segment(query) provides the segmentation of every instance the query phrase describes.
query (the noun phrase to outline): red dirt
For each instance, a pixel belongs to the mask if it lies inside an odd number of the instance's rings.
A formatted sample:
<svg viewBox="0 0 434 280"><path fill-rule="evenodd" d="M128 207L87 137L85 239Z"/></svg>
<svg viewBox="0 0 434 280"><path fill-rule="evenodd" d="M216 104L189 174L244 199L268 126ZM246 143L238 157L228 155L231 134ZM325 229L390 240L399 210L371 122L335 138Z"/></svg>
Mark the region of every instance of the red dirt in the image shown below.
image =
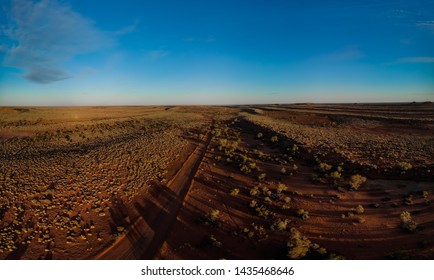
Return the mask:
<svg viewBox="0 0 434 280"><path fill-rule="evenodd" d="M167 186L162 185L156 186L145 197L144 202L136 202L135 206L141 214L129 229L127 233L120 238L112 245L96 257L98 259L133 259L142 258L147 259L153 257L156 251L158 251L165 239L180 209L183 200L190 187L193 178L204 155L209 139L204 142L199 143L197 146L185 161L182 166L167 184Z"/></svg>
<svg viewBox="0 0 434 280"><path fill-rule="evenodd" d="M29 137L33 135L31 132L26 132L24 131L18 132L0 131L0 139L6 139L15 138L20 138Z"/></svg>
<svg viewBox="0 0 434 280"><path fill-rule="evenodd" d="M282 165L266 161L258 161L261 172L265 172L270 180L284 183L288 188L284 193L292 198L291 209L285 210L275 209L279 217L290 217L292 227L296 227L311 240L333 252L350 259L379 259L409 254L413 258L432 259L434 255L434 237L433 204L427 205L421 195L422 190L432 192L434 186L432 182L417 182L410 180L370 180L357 191L351 191L341 182L341 189L325 184L312 184L311 175L317 173L304 159L298 159L294 162L299 166L298 172L292 177L282 176L278 173ZM175 224L167 240L156 258L167 259L210 259L223 258L232 259L285 258L285 237L289 233L269 231L268 227L271 221L257 218L249 210L248 204L251 199L249 192L250 188L258 183L252 176L243 175L236 169L215 161L213 156L219 153L209 151L201 165ZM267 240L252 240L238 233L252 224L263 224L270 235ZM412 213L421 230L412 234L403 232L400 226L400 213L405 210ZM197 218L214 209L220 210L219 220L222 224L219 229L197 223ZM242 147L248 149L259 142L242 129L241 138L244 142ZM364 213L344 218L340 216L360 204L364 206ZM305 221L295 217L296 209L308 209L311 218ZM216 248L208 244L206 240L211 234L224 245L220 248ZM408 195L414 196L412 205L403 205L403 199ZM230 190L237 187L241 190L236 198L229 195ZM281 151L276 148L261 150L279 156ZM363 224L359 222L358 218L364 218ZM269 182L269 188L273 189L273 184ZM371 206L378 203L377 209Z"/></svg>
<svg viewBox="0 0 434 280"><path fill-rule="evenodd" d="M1 133L0 168L0 258L8 259L288 259L288 242L295 228L313 244L305 258L385 259L389 258L434 259L434 177L433 128L430 105L414 107L401 118L405 105L385 107L370 105L309 105L290 106L220 107L133 107L131 119L124 108L58 108L59 112L69 114L58 121L37 118L58 114L52 109L36 109L10 110L4 121L0 120ZM405 232L401 224L401 214L407 210L417 226L414 233ZM349 188L349 178L355 174L364 175L368 180L356 190ZM330 164L330 171L321 171L320 164ZM406 170L396 165L403 162L411 165ZM302 219L301 209L308 212L308 218ZM77 123L69 116L79 114ZM363 211L356 213L357 205L363 206ZM288 225L277 229L285 219ZM332 177L333 170L338 173L337 179ZM287 187L278 191L279 183ZM263 172L267 177L258 180ZM32 131L24 136L22 131Z"/></svg>

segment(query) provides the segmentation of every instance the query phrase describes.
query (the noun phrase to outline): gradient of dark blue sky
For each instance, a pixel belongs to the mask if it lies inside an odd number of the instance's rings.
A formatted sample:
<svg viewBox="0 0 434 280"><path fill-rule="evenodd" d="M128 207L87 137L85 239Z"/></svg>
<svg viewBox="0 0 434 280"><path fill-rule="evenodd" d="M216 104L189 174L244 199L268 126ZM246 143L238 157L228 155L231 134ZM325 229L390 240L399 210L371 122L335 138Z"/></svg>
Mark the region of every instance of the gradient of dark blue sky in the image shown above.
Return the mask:
<svg viewBox="0 0 434 280"><path fill-rule="evenodd" d="M303 102L421 101L434 99L434 1L293 1L187 1L110 1L54 0L34 1L14 0L2 2L0 45L0 105L45 105L140 104L216 104L249 103Z"/></svg>

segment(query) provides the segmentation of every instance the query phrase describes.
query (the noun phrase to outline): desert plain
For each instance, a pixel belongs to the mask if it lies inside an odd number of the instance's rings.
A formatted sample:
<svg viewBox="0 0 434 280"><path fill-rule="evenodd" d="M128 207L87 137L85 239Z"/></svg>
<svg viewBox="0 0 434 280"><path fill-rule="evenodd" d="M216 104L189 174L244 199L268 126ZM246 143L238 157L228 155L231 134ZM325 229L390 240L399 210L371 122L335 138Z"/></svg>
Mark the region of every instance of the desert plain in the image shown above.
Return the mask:
<svg viewBox="0 0 434 280"><path fill-rule="evenodd" d="M414 103L339 104L283 104L223 106L4 107L0 107L0 259L434 259L434 105L430 102Z"/></svg>

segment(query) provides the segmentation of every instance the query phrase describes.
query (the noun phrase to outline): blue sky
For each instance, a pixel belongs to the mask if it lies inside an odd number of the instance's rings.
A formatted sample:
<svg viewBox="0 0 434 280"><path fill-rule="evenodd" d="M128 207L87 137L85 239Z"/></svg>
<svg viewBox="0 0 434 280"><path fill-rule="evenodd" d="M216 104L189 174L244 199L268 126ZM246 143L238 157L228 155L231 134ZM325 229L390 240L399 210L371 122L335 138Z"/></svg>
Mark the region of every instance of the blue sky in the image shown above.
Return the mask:
<svg viewBox="0 0 434 280"><path fill-rule="evenodd" d="M234 104L257 103L330 102L434 101L434 1L415 0L411 1L289 1L263 0L176 1L170 0L148 1L119 1L45 0L41 1L9 0L0 3L0 105L95 105L166 104Z"/></svg>

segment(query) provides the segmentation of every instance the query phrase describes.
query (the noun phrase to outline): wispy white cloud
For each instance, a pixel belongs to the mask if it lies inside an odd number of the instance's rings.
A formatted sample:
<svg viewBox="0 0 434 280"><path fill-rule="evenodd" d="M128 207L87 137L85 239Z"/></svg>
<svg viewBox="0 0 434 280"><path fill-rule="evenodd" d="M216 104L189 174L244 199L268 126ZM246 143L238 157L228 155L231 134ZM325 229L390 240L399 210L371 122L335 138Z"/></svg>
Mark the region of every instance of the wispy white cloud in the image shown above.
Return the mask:
<svg viewBox="0 0 434 280"><path fill-rule="evenodd" d="M434 31L434 20L429 20L431 21L418 21L416 24L416 26L429 29L433 31Z"/></svg>
<svg viewBox="0 0 434 280"><path fill-rule="evenodd" d="M76 55L95 51L113 44L113 39L95 26L94 22L73 11L70 6L53 0L32 1L20 0L12 0L10 14L11 22L2 28L4 34L15 43L7 48L4 64L8 66L18 68L24 71L23 77L31 81L39 83L49 83L70 78L72 75L62 68L62 63Z"/></svg>
<svg viewBox="0 0 434 280"><path fill-rule="evenodd" d="M156 50L152 51L148 53L148 57L152 60L157 60L167 56L170 54L168 51L160 50Z"/></svg>
<svg viewBox="0 0 434 280"><path fill-rule="evenodd" d="M397 60L396 63L434 63L434 57L404 57Z"/></svg>
<svg viewBox="0 0 434 280"><path fill-rule="evenodd" d="M398 19L402 19L418 15L418 12L402 9L392 9L384 12L385 16L389 18Z"/></svg>
<svg viewBox="0 0 434 280"><path fill-rule="evenodd" d="M115 35L120 36L126 35L134 32L137 31L138 27L140 23L140 21L139 20L135 20L132 24L118 30L114 32Z"/></svg>

